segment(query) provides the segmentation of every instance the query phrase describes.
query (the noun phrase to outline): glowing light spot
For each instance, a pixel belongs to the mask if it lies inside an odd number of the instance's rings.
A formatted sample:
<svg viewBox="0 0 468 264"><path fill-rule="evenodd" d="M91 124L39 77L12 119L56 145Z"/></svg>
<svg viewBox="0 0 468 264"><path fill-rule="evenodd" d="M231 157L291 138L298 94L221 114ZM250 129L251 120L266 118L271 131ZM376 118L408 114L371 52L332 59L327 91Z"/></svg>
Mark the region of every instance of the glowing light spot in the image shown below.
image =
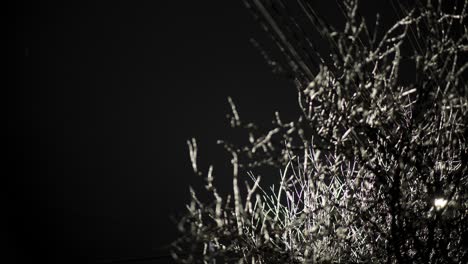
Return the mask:
<svg viewBox="0 0 468 264"><path fill-rule="evenodd" d="M446 206L448 201L446 199L442 198L436 198L434 201L434 205L436 210L438 210L442 209Z"/></svg>

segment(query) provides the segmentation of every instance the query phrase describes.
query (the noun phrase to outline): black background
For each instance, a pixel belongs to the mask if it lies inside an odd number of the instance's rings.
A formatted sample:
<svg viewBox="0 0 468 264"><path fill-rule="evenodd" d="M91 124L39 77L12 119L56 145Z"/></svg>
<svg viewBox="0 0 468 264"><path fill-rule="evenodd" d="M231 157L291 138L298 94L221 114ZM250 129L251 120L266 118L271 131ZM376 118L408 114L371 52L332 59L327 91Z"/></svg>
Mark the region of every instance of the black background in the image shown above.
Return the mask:
<svg viewBox="0 0 468 264"><path fill-rule="evenodd" d="M194 185L200 189L200 180L191 171L186 141L190 137L198 137L203 170L211 162L225 164L228 158L215 143L217 139L231 136L225 116L229 111L226 97L231 96L237 102L241 116L251 120L270 120L275 110L294 112L296 96L293 84L281 76L274 75L258 51L249 43L252 36L269 49L273 45L240 1L15 1L15 8L8 10L8 53L11 60L7 72L10 85L6 90L7 142L6 193L8 197L8 233L9 255L19 263L32 263L40 260L46 263L93 263L106 260L118 260L168 255L163 246L175 239L176 229L169 216L180 214L189 198L188 185ZM226 166L215 167L218 183L228 191L230 180ZM331 20L339 19L340 13L333 4L315 5ZM367 1L364 10L373 15L378 8L376 1ZM150 263L166 263L167 259L159 258Z"/></svg>

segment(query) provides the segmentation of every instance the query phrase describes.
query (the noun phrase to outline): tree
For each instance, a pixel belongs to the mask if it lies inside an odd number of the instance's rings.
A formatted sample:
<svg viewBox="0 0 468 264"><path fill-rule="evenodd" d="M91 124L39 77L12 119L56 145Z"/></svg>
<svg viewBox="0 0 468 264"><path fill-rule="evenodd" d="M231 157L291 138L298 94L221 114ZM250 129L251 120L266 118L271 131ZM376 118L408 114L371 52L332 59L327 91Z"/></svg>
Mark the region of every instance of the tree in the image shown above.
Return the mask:
<svg viewBox="0 0 468 264"><path fill-rule="evenodd" d="M213 195L212 203L201 203L193 190L188 212L178 225L182 235L173 245L173 258L182 263L383 263L468 263L468 257L468 127L468 87L463 79L467 68L468 37L466 25L468 1L451 2L449 7L441 1L417 2L410 8L395 3L403 15L392 27L380 34L377 21L372 28L359 13L357 1L347 0L340 3L346 23L343 30L337 30L317 14L305 0L286 4L280 0L272 1L250 0L245 3L270 35L283 54L285 63L272 62L279 71L293 74L301 114L294 120L286 122L276 113L273 129L263 132L254 124L241 121L234 102L229 98L232 111L230 126L245 129L249 144L236 145L223 141L219 141L232 156L233 178L233 196L221 197L213 183L213 166L208 169L205 188ZM262 187L255 170L263 166L279 168L281 175L280 183L268 189ZM307 25L298 23L289 11L295 7L329 47L325 53L317 48L306 34ZM188 141L194 170L198 175L196 141ZM240 178L249 175L251 180L244 190L239 184ZM414 74L409 80L401 77L402 69L411 69Z"/></svg>

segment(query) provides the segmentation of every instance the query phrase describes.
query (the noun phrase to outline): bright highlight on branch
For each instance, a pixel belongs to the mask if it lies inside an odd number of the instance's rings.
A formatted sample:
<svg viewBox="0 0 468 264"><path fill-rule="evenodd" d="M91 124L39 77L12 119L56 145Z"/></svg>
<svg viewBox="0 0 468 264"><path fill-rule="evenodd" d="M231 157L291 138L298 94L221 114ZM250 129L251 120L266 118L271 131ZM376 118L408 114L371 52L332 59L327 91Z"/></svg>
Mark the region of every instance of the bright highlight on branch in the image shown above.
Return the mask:
<svg viewBox="0 0 468 264"><path fill-rule="evenodd" d="M446 199L442 198L437 198L435 199L434 200L434 205L436 209L436 210L440 210L444 208L446 206L448 201Z"/></svg>

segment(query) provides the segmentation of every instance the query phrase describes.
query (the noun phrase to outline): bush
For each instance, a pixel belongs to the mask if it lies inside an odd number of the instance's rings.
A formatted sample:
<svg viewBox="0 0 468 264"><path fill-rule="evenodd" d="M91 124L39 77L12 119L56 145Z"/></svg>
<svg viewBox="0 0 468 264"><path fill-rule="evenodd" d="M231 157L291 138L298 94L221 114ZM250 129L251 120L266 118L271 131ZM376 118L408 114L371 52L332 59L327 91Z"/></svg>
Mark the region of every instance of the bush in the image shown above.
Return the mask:
<svg viewBox="0 0 468 264"><path fill-rule="evenodd" d="M468 2L454 3L447 8L441 1L418 3L411 9L398 6L405 15L381 35L377 25L371 29L363 17L359 16L357 1L345 1L341 4L346 22L343 31L336 30L322 18L303 0L297 1L295 7L285 6L283 1L246 1L247 6L273 38L283 53L286 62L276 68L294 75L301 114L294 120L286 122L276 113L273 129L262 133L255 124L242 122L233 101L228 98L232 109L231 126L245 130L249 140L246 145L235 145L225 141L219 141L232 156L233 178L233 196L221 197L213 183L213 166L209 167L206 178L206 190L214 196L211 203L201 203L193 190L187 214L180 220L178 227L182 234L174 244L172 255L180 263L449 263L468 263L468 149L466 139L468 135L468 88L463 78L467 68L468 37L466 23ZM289 8L296 8L330 47L325 56L316 49L305 33L304 26L287 16ZM254 171L265 166L280 169L281 181L269 189L262 187ZM189 142L191 160L195 173L203 175L197 166L197 147L194 139ZM410 80L401 78L402 68L411 68L414 74ZM239 184L241 177L247 177L251 180L244 190Z"/></svg>

